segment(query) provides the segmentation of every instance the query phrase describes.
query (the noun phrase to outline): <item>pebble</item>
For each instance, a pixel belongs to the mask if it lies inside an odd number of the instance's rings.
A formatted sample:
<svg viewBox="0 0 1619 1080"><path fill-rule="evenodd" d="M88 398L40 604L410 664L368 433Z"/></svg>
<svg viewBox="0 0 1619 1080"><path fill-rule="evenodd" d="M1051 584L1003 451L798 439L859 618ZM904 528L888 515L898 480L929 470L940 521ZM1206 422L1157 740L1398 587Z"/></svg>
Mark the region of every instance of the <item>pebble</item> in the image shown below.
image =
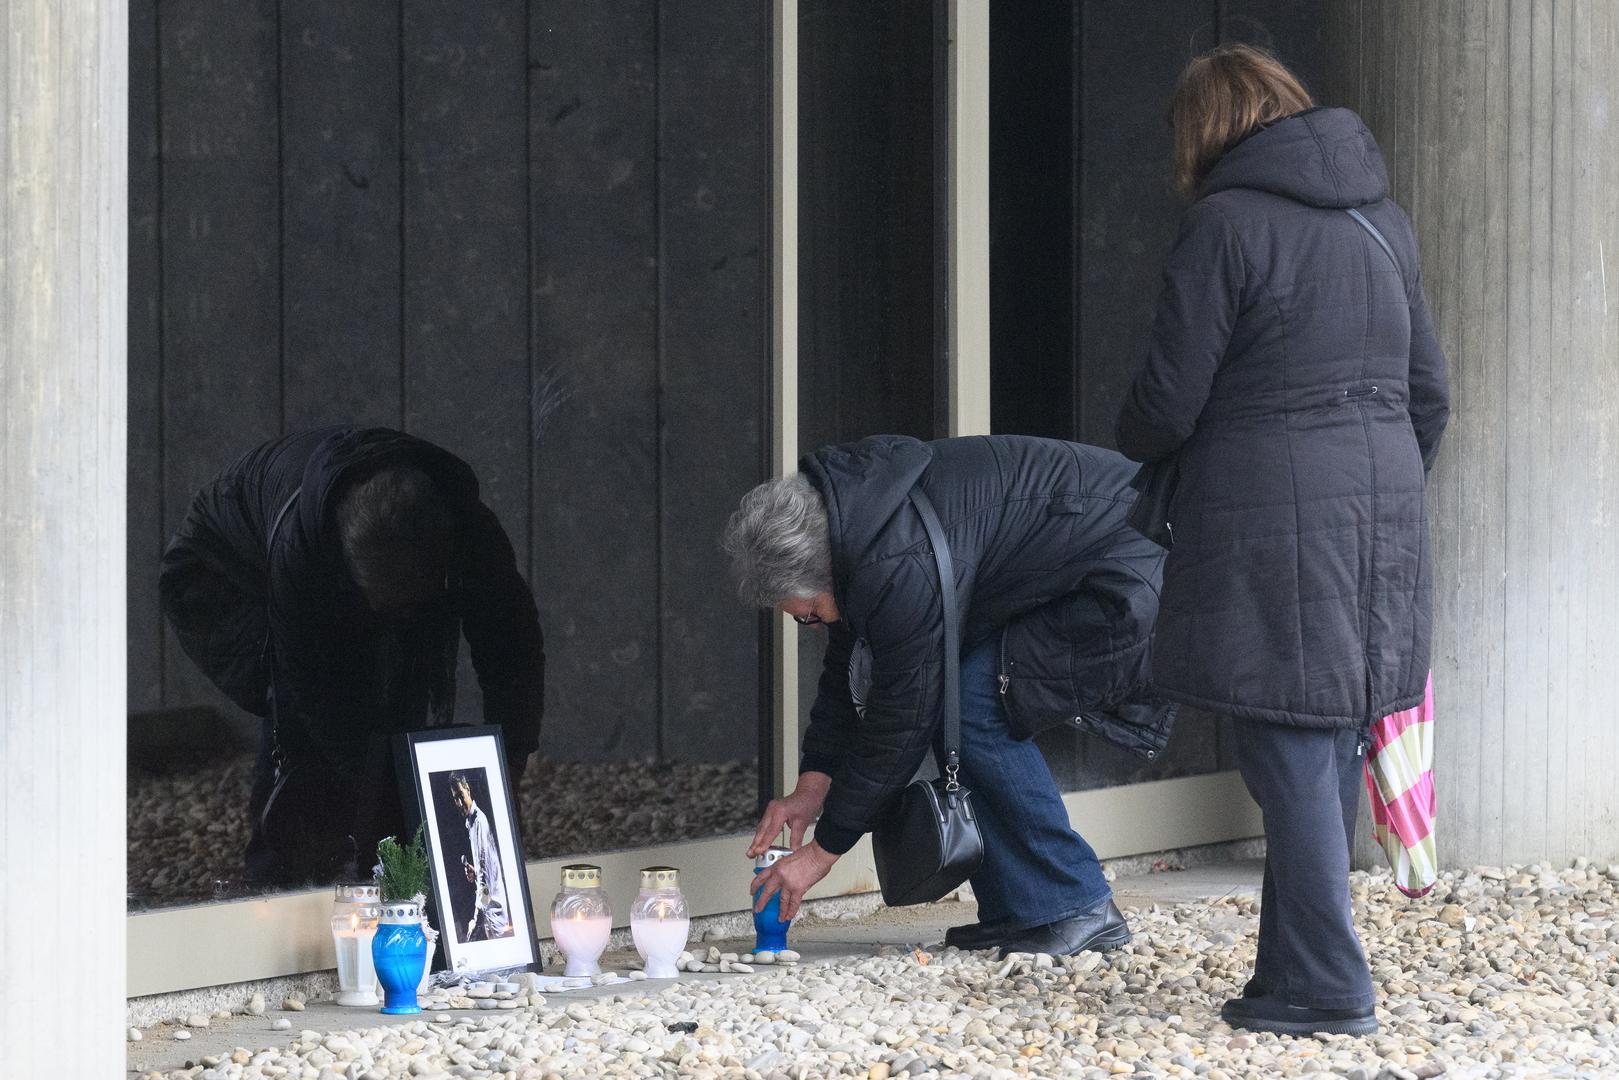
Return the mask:
<svg viewBox="0 0 1619 1080"><path fill-rule="evenodd" d="M769 950L761 950L751 955L751 958L744 958L746 962L756 963L762 965L771 965L776 963L777 959L777 953Z"/></svg>
<svg viewBox="0 0 1619 1080"><path fill-rule="evenodd" d="M789 949L778 951L775 955L777 960L784 963L798 963L801 958L800 953L794 950Z"/></svg>
<svg viewBox="0 0 1619 1080"><path fill-rule="evenodd" d="M186 1041L192 1039L192 1032L184 1028L181 1028L174 1031L173 1038L178 1041Z"/></svg>
<svg viewBox="0 0 1619 1080"><path fill-rule="evenodd" d="M291 1020L284 1018L278 1018L272 1024L272 1029L279 1031L290 1030L291 1026Z"/></svg>
<svg viewBox="0 0 1619 1080"><path fill-rule="evenodd" d="M1378 983L1383 1031L1375 1038L1315 1040L1232 1031L1217 1020L1220 1003L1239 992L1252 970L1258 904L1241 896L1133 913L1134 944L1115 953L1042 958L1038 953L996 962L990 954L942 950L922 964L913 945L791 969L740 960L712 964L757 969L754 979L681 981L653 993L625 984L613 997L514 1011L318 1035L306 1032L287 1049L225 1060L188 1080L359 1080L371 1077L544 1080L546 1076L691 1077L797 1080L825 1076L955 1076L1000 1080L1028 1076L1193 1078L1297 1077L1313 1074L1360 1078L1619 1076L1619 979L1609 930L1619 925L1619 884L1590 869L1507 868L1498 880L1475 873L1448 873L1430 901L1407 901L1396 893L1386 871L1352 875L1358 927ZM1464 913L1460 926L1441 916L1452 904ZM1231 935L1231 945L1210 948L1219 933Z"/></svg>
<svg viewBox="0 0 1619 1080"><path fill-rule="evenodd" d="M128 1042L137 1042L142 1041L143 1035L140 1029L133 1027L129 1027L126 1033Z"/></svg>
<svg viewBox="0 0 1619 1080"><path fill-rule="evenodd" d="M263 1015L266 1009L266 1002L263 993L254 993L249 1000L246 1007L248 1013L252 1015Z"/></svg>
<svg viewBox="0 0 1619 1080"><path fill-rule="evenodd" d="M305 1011L305 1003L300 999L289 997L283 1003L283 1009L287 1011Z"/></svg>
<svg viewBox="0 0 1619 1080"><path fill-rule="evenodd" d="M211 1018L208 1014L200 1013L193 1013L186 1017L184 1023L186 1027L193 1028L208 1028L211 1024Z"/></svg>

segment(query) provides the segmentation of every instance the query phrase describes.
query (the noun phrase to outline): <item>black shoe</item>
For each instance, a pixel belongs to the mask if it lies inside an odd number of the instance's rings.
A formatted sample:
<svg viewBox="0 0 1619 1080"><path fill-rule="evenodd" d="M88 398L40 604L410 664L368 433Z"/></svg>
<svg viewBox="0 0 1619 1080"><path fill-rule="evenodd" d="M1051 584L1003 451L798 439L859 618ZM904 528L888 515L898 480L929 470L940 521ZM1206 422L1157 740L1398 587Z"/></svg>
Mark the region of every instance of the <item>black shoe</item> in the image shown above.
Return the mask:
<svg viewBox="0 0 1619 1080"><path fill-rule="evenodd" d="M1373 1007L1343 1010L1315 1009L1291 1005L1271 996L1256 997L1246 996L1227 1000L1221 1011L1221 1018L1233 1028L1306 1037L1318 1034L1359 1036L1375 1034L1380 1029Z"/></svg>
<svg viewBox="0 0 1619 1080"><path fill-rule="evenodd" d="M1085 951L1110 951L1130 943L1131 935L1125 918L1108 895L1089 909L1071 918L1013 933L1003 940L1000 956L1003 960L1013 952L1044 953L1055 956L1072 955Z"/></svg>
<svg viewBox="0 0 1619 1080"><path fill-rule="evenodd" d="M945 945L963 950L983 950L997 947L1009 937L1019 933L1003 927L979 922L965 925L951 927L947 930L944 940Z"/></svg>

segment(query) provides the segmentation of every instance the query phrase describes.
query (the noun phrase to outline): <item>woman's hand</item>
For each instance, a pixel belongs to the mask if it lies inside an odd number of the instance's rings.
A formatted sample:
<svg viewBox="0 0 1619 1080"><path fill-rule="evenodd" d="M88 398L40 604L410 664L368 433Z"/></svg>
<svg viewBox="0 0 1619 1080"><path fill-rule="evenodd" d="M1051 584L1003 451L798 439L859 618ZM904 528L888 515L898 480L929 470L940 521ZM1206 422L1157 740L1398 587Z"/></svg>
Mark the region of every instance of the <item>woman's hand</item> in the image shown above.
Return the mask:
<svg viewBox="0 0 1619 1080"><path fill-rule="evenodd" d="M747 855L756 858L767 850L785 825L790 831L790 847L796 851L802 844L805 832L818 818L832 779L828 774L817 772L804 772L800 777L794 791L784 798L771 800L765 810Z"/></svg>
<svg viewBox="0 0 1619 1080"><path fill-rule="evenodd" d="M817 843L812 841L759 873L755 880L755 912L762 911L774 894L780 893L780 920L789 922L797 915L803 898L807 891L826 876L839 857L826 851Z"/></svg>

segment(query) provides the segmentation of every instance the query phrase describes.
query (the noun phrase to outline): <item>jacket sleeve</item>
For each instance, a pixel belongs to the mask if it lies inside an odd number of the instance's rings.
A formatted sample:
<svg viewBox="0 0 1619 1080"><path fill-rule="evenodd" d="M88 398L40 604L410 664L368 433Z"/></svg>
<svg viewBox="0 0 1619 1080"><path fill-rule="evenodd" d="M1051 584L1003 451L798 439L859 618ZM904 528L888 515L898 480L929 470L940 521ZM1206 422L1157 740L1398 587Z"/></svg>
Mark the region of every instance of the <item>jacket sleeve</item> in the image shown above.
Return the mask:
<svg viewBox="0 0 1619 1080"><path fill-rule="evenodd" d="M835 775L842 764L846 751L857 731L859 720L850 689L850 664L856 637L846 623L838 622L828 626L829 638L815 700L803 738L799 772L815 771Z"/></svg>
<svg viewBox="0 0 1619 1080"><path fill-rule="evenodd" d="M537 749L543 706L545 656L542 633L532 592L518 569L514 549L494 512L479 502L466 536L463 627L483 695L486 722L501 725L507 756L522 760Z"/></svg>
<svg viewBox="0 0 1619 1080"><path fill-rule="evenodd" d="M1236 234L1222 211L1205 203L1194 204L1183 217L1178 237L1168 258L1146 360L1128 394L1117 423L1116 438L1120 451L1135 461L1154 462L1173 454L1193 433L1237 319L1247 272Z"/></svg>
<svg viewBox="0 0 1619 1080"><path fill-rule="evenodd" d="M826 851L842 855L872 828L886 803L910 781L927 753L940 718L942 671L942 625L936 581L918 580L925 560L929 579L933 573L930 555L909 555L900 559L865 627L872 652L872 680L865 713L849 742L840 770L835 774L814 837ZM919 612L915 598L926 597L929 606Z"/></svg>
<svg viewBox="0 0 1619 1080"><path fill-rule="evenodd" d="M1409 412L1425 470L1432 470L1449 416L1449 397L1445 358L1434 328L1419 274L1410 300L1411 336L1409 363Z"/></svg>
<svg viewBox="0 0 1619 1080"><path fill-rule="evenodd" d="M239 707L254 715L266 716L268 679L265 657L268 630L266 570L259 539L241 505L239 484L225 476L199 492L162 558L159 582L162 609L185 653L210 681Z"/></svg>

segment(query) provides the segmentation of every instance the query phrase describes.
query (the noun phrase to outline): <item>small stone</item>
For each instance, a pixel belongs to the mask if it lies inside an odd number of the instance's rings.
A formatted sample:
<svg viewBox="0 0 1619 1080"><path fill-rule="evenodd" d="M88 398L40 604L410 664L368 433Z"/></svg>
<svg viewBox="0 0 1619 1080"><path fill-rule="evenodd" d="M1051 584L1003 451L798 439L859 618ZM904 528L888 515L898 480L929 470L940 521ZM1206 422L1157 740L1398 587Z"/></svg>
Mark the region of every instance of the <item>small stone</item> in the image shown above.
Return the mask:
<svg viewBox="0 0 1619 1080"><path fill-rule="evenodd" d="M252 1015L263 1015L266 1008L266 1003L264 995L256 992L252 995L247 1004L246 1008L248 1013Z"/></svg>
<svg viewBox="0 0 1619 1080"><path fill-rule="evenodd" d="M682 966L693 961L695 958L691 952L683 950L677 959L677 966Z"/></svg>
<svg viewBox="0 0 1619 1080"><path fill-rule="evenodd" d="M796 963L800 961L801 957L799 952L789 949L777 951L775 955L777 960L784 963Z"/></svg>
<svg viewBox="0 0 1619 1080"><path fill-rule="evenodd" d="M1448 904L1443 906L1438 914L1438 918L1440 922L1450 926L1462 926L1466 919L1466 911L1457 904Z"/></svg>
<svg viewBox="0 0 1619 1080"><path fill-rule="evenodd" d="M200 1012L190 1014L185 1021L186 1026L192 1028L208 1028L211 1024L211 1019L209 1015Z"/></svg>
<svg viewBox="0 0 1619 1080"><path fill-rule="evenodd" d="M592 977L591 982L593 986L601 986L613 984L619 981L619 977L617 973L612 971L604 971Z"/></svg>
<svg viewBox="0 0 1619 1080"><path fill-rule="evenodd" d="M282 1031L290 1030L291 1026L291 1021L286 1018L279 1018L272 1022L272 1030Z"/></svg>
<svg viewBox="0 0 1619 1080"><path fill-rule="evenodd" d="M434 1021L441 1023L448 1023L453 1021L453 1014L441 1012L434 1016Z"/></svg>
<svg viewBox="0 0 1619 1080"><path fill-rule="evenodd" d="M755 953L751 954L751 960L744 959L748 962L764 965L771 965L776 963L777 959L777 954L769 950L762 950Z"/></svg>
<svg viewBox="0 0 1619 1080"><path fill-rule="evenodd" d="M143 1035L139 1028L131 1027L126 1031L127 1041L134 1042L142 1041Z"/></svg>
<svg viewBox="0 0 1619 1080"><path fill-rule="evenodd" d="M283 1001L283 1009L286 1011L305 1011L305 1005L303 1001L294 997L289 997Z"/></svg>
<svg viewBox="0 0 1619 1080"><path fill-rule="evenodd" d="M868 1080L886 1080L890 1075L890 1065L885 1062L879 1062L870 1066L867 1073Z"/></svg>
<svg viewBox="0 0 1619 1080"><path fill-rule="evenodd" d="M178 1041L186 1041L192 1039L192 1033L183 1027L174 1031L173 1038Z"/></svg>
<svg viewBox="0 0 1619 1080"><path fill-rule="evenodd" d="M717 946L712 946L707 950L706 962L712 964L717 964L723 959L723 955Z"/></svg>
<svg viewBox="0 0 1619 1080"><path fill-rule="evenodd" d="M627 978L631 981L645 981L648 977L647 973L643 970L636 969L629 972Z"/></svg>
<svg viewBox="0 0 1619 1080"><path fill-rule="evenodd" d="M484 997L475 999L475 1007L480 1010L492 1011L498 1008L503 1003L492 997Z"/></svg>
<svg viewBox="0 0 1619 1080"><path fill-rule="evenodd" d="M495 985L490 982L474 982L465 992L466 996L474 999L491 998L495 992Z"/></svg>
<svg viewBox="0 0 1619 1080"><path fill-rule="evenodd" d="M739 961L731 963L730 970L734 972L749 974L753 974L754 968L750 965Z"/></svg>
<svg viewBox="0 0 1619 1080"><path fill-rule="evenodd" d="M523 1003L517 1000L510 998L497 1001L497 1008L504 1010L515 1010Z"/></svg>

